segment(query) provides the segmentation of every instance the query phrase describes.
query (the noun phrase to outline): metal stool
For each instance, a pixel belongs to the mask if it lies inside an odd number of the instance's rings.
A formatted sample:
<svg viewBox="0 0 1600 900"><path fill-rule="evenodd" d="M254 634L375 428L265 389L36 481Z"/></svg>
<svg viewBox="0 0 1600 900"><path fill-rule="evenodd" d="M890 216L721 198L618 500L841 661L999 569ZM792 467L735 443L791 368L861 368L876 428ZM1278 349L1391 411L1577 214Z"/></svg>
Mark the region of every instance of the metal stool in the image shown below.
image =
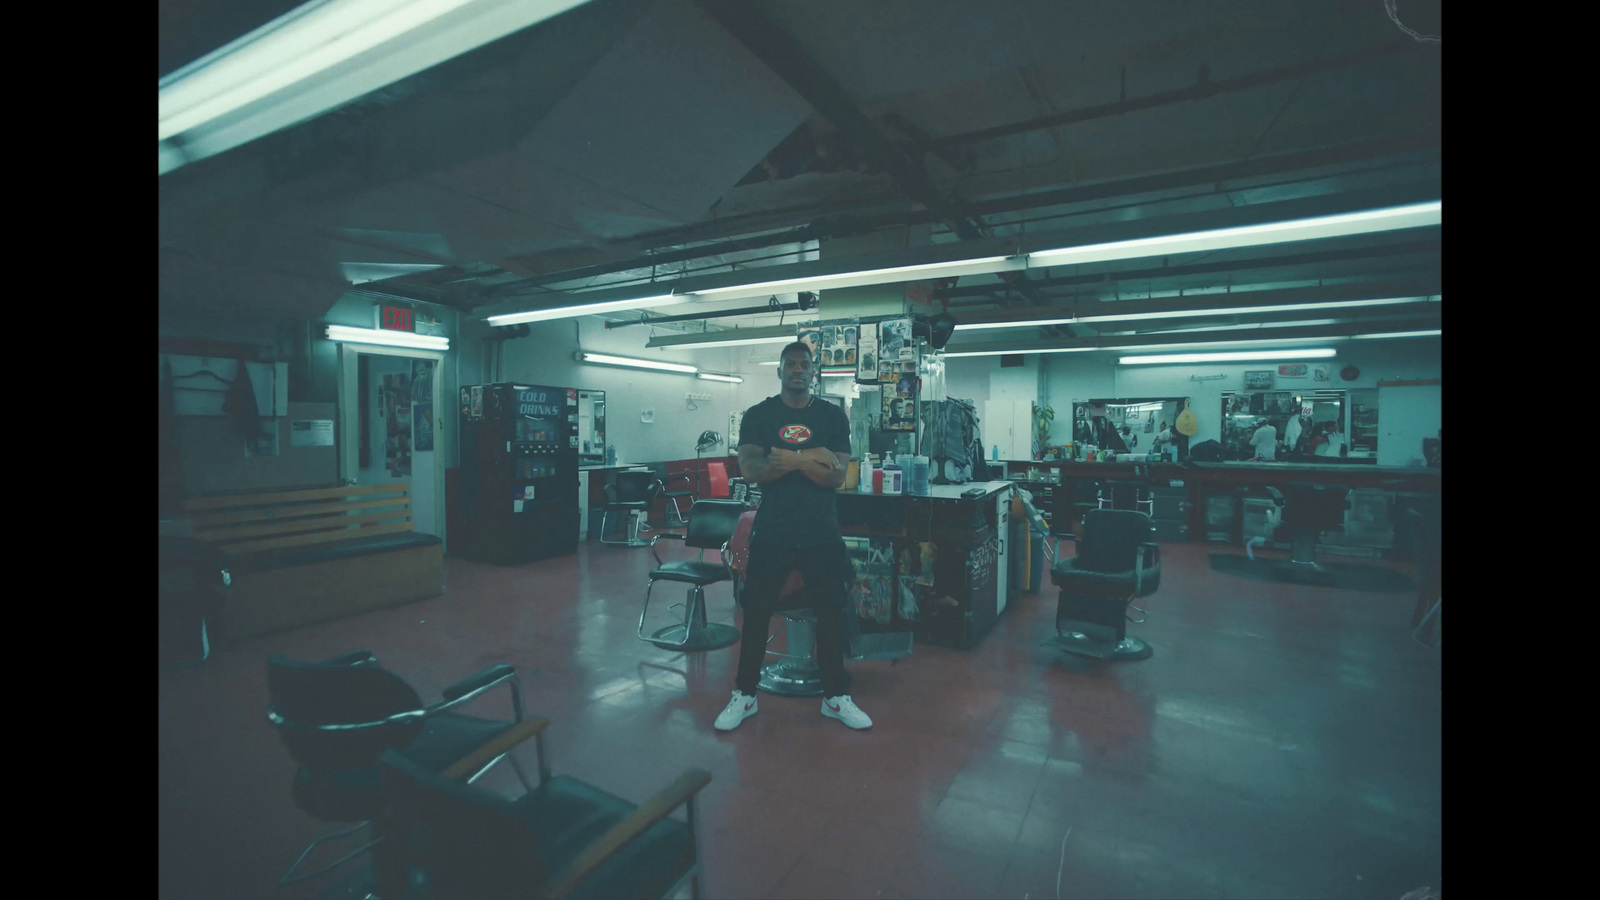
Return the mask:
<svg viewBox="0 0 1600 900"><path fill-rule="evenodd" d="M792 652L784 653L768 650L768 654L779 658L762 666L759 690L776 695L798 697L821 696L823 692L820 669L815 656L816 638L816 619L811 610L807 608L783 611L787 649Z"/></svg>

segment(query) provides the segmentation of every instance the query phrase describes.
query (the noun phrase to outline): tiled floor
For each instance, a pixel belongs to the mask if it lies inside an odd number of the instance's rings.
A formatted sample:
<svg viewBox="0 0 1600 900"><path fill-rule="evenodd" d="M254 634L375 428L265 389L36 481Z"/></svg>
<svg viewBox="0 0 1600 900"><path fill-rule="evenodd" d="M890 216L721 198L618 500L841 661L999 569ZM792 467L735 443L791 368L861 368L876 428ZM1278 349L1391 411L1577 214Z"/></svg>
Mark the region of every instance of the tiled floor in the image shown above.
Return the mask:
<svg viewBox="0 0 1600 900"><path fill-rule="evenodd" d="M710 728L731 687L735 648L684 658L634 638L650 553L589 544L575 556L511 569L450 560L447 595L431 601L251 641L219 651L205 667L160 675L160 896L176 898L265 897L308 839L330 829L296 810L288 793L294 767L265 720L264 659L274 651L309 660L366 647L431 700L445 684L499 661L518 667L528 708L553 718L547 745L553 768L640 802L689 765L707 768L715 777L704 793L707 894L713 897L969 898L1216 897L1395 898L1441 879L1441 656L1408 638L1413 597L1264 584L1213 573L1205 544L1165 545L1163 579L1147 624L1129 626L1156 648L1151 660L1110 665L1069 657L1040 644L1052 631L1055 596L1023 596L972 652L921 646L901 663L855 663L853 694L877 725L859 734L819 715L817 701L761 696L761 712L730 735ZM711 619L734 620L726 587L711 588ZM479 783L511 793L515 777L503 765ZM481 714L505 714L509 702L484 699Z"/></svg>

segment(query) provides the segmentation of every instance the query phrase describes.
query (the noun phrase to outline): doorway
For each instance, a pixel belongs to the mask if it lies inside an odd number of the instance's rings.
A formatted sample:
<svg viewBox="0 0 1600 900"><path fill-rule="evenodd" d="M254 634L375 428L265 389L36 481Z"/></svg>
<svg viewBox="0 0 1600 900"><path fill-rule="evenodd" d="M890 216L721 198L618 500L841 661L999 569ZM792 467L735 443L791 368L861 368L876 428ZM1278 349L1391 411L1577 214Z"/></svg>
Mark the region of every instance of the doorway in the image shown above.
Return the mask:
<svg viewBox="0 0 1600 900"><path fill-rule="evenodd" d="M441 385L443 353L345 343L340 345L340 480L346 485L408 484L414 531L436 535L446 541L443 486L444 458L443 448L445 412Z"/></svg>

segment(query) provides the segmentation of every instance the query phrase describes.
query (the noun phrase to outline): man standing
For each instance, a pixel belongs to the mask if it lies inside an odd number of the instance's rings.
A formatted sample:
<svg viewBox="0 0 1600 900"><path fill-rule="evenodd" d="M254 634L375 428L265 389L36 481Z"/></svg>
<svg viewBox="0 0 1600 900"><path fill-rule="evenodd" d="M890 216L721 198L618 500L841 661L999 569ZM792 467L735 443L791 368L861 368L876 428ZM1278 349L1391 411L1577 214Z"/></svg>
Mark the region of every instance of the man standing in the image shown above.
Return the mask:
<svg viewBox="0 0 1600 900"><path fill-rule="evenodd" d="M1263 419L1252 436L1250 444L1255 450L1257 457L1263 461L1274 461L1276 448L1277 436L1276 428L1267 420Z"/></svg>
<svg viewBox="0 0 1600 900"><path fill-rule="evenodd" d="M840 720L853 729L867 729L872 723L844 691L844 648L847 583L854 576L837 523L836 496L850 458L850 423L841 408L812 395L813 368L810 347L798 341L785 347L779 361L780 393L746 410L739 432L739 474L748 481L762 485L762 500L754 524L741 599L744 616L735 689L727 706L715 719L716 730L730 731L758 711L756 694L771 619L782 588L793 570L801 573L817 619L816 652L823 688L822 715Z"/></svg>

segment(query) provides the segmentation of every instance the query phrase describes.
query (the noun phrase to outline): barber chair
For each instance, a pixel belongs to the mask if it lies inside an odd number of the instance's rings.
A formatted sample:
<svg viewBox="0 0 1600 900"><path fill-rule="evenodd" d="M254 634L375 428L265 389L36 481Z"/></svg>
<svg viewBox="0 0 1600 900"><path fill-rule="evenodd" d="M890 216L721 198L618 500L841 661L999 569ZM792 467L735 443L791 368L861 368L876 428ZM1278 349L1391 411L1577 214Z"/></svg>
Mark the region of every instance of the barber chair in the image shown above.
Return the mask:
<svg viewBox="0 0 1600 900"><path fill-rule="evenodd" d="M494 748L486 748L442 775L406 756L389 750L381 756L381 782L391 810L386 829L396 846L384 855L379 881L381 895L414 898L662 898L679 896L685 888L693 899L703 896L703 874L697 794L713 780L708 772L692 767L640 806L571 777L550 775L540 744L538 786L515 799L459 782L462 771ZM671 816L680 806L686 810L684 822Z"/></svg>
<svg viewBox="0 0 1600 900"><path fill-rule="evenodd" d="M1051 570L1052 581L1060 589L1056 619L1057 635L1050 641L1067 652L1104 660L1122 661L1148 658L1154 652L1146 642L1126 635L1126 622L1143 623L1145 612L1132 602L1156 592L1160 582L1160 545L1156 542L1154 521L1145 513L1126 510L1093 510L1085 515L1075 557L1057 560ZM1127 612L1130 607L1141 615L1133 620Z"/></svg>
<svg viewBox="0 0 1600 900"><path fill-rule="evenodd" d="M820 697L823 693L820 668L816 659L816 618L805 593L805 582L799 572L792 572L780 592L776 612L784 617L786 654L768 650L767 654L777 658L762 667L758 690L776 695L795 697ZM858 635L848 634L845 654L848 661L877 660L896 660L911 653L910 634ZM741 514L730 545L730 563L736 573L736 586L742 584L749 555L749 543L756 511L751 510ZM847 689L853 677L846 671L845 684ZM851 621L848 610L845 621Z"/></svg>
<svg viewBox="0 0 1600 900"><path fill-rule="evenodd" d="M734 580L734 573L729 564L729 544L745 506L734 500L700 500L693 504L686 534L659 532L649 544L658 564L651 572L638 629L638 638L665 649L688 651L706 651L729 646L739 640L740 630L730 625L707 623L705 607L704 588L711 584ZM674 604L685 608L683 623L662 628L647 636L644 631L651 593L657 580L689 584L686 604ZM700 550L700 559L669 562L662 561L656 548L659 540L683 541L686 546ZM716 550L720 555L720 561L704 561L705 550Z"/></svg>
<svg viewBox="0 0 1600 900"><path fill-rule="evenodd" d="M1298 483L1287 485L1281 492L1284 502L1281 514L1283 526L1291 543L1291 557L1289 569L1296 579L1312 583L1318 583L1327 579L1327 573L1315 560L1316 541L1322 532L1339 528L1343 526L1349 488L1342 486Z"/></svg>
<svg viewBox="0 0 1600 900"><path fill-rule="evenodd" d="M646 471L622 471L615 474L613 483L605 487L609 501L604 508L601 526L601 542L615 546L638 547L651 546L652 542L642 539L639 534L642 523L662 487L654 474ZM631 519L631 524L624 526L624 540L607 539L609 531L607 524L614 513Z"/></svg>
<svg viewBox="0 0 1600 900"><path fill-rule="evenodd" d="M681 502L694 503L695 495L692 489L672 490L672 483L680 481L687 487L692 483L689 476L682 474L674 475L669 472L665 463L652 463L648 468L661 486L660 498L664 499L671 514L664 526L671 528L682 528L686 523L681 506Z"/></svg>
<svg viewBox="0 0 1600 900"><path fill-rule="evenodd" d="M267 662L269 701L267 717L298 766L291 792L297 807L323 822L358 824L313 840L279 881L281 887L327 874L373 849L382 839L376 837L327 866L304 873L299 868L321 843L354 836L382 814L385 806L379 783L378 758L384 751L397 750L416 767L440 773L473 751L495 740L505 746L459 776L474 780L503 758L508 758L524 785L532 789L510 748L533 733L523 719L520 690L512 665L498 664L443 689L443 701L427 707L407 683L382 667L371 653L361 649L318 663L302 663L274 653ZM501 685L510 687L514 718L511 722L456 714L454 709Z"/></svg>

